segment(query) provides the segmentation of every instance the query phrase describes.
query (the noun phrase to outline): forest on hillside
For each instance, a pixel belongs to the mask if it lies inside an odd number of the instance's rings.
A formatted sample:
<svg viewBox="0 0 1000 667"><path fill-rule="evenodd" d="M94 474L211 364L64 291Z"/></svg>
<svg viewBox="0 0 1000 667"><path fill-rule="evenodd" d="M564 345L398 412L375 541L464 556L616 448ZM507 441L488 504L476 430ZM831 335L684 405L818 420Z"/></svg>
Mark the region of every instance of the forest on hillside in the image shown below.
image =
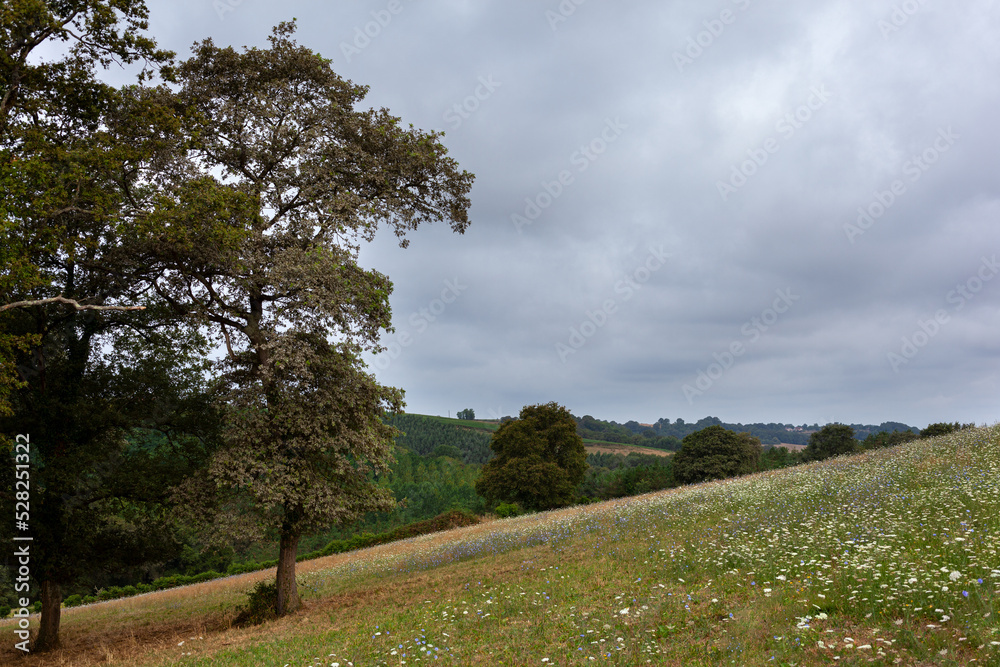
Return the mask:
<svg viewBox="0 0 1000 667"><path fill-rule="evenodd" d="M667 418L662 418L650 426L631 420L623 424L612 421L603 421L587 415L577 419L578 431L582 437L653 447L675 451L680 448L680 441L689 434L717 425L735 432L747 432L759 439L764 446L783 444L807 445L811 434L822 427L817 424L804 424L800 425L773 423L724 423L719 418L710 416L689 423L680 418L673 422ZM886 421L878 425L850 424L859 440L876 433L898 431L910 431L916 433L920 430L899 422Z"/></svg>

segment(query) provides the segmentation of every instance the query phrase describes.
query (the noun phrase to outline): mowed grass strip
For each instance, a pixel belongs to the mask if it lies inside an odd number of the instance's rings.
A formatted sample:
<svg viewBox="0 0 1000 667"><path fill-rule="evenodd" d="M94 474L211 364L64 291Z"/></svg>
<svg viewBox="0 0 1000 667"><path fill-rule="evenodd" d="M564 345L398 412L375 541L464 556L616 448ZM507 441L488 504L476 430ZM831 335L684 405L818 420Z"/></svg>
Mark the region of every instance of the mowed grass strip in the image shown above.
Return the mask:
<svg viewBox="0 0 1000 667"><path fill-rule="evenodd" d="M87 642L88 633L106 632L107 655L58 653L20 664L216 665L341 666L417 664L435 660L460 665L718 665L937 665L1000 664L997 599L1000 591L1000 428L993 426L821 463L593 505L502 520L299 564L305 607L293 616L253 628L228 628L227 615L254 578L230 579L138 598L113 609L100 605L66 614L66 642ZM112 641L113 631L137 638L130 644Z"/></svg>

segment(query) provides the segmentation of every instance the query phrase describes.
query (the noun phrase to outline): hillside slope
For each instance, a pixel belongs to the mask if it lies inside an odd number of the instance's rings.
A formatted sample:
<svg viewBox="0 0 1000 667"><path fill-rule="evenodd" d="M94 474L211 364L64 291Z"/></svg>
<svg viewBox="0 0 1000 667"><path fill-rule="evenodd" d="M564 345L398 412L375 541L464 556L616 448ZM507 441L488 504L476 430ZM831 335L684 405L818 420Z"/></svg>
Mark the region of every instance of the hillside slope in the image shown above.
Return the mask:
<svg viewBox="0 0 1000 667"><path fill-rule="evenodd" d="M437 659L459 665L585 664L736 665L935 665L1000 664L1000 633L996 623L1000 590L1000 427L994 426L810 465L589 506L508 519L303 564L301 576L307 604L300 614L256 628L223 630L240 591L249 588L251 578L229 580L66 613L66 640L90 648L72 664L96 663L100 632L114 665L397 665ZM108 639L109 627L134 638L132 646ZM33 657L20 664L63 664L53 655L45 662Z"/></svg>
<svg viewBox="0 0 1000 667"><path fill-rule="evenodd" d="M492 455L489 445L490 438L499 425L497 421L466 420L410 413L394 416L389 422L404 433L396 438L396 444L424 456L430 455L440 446L454 446L461 452L464 462L472 464L482 464L487 462ZM626 455L630 453L651 454L667 457L673 453L668 450L589 438L583 438L588 453L612 453Z"/></svg>

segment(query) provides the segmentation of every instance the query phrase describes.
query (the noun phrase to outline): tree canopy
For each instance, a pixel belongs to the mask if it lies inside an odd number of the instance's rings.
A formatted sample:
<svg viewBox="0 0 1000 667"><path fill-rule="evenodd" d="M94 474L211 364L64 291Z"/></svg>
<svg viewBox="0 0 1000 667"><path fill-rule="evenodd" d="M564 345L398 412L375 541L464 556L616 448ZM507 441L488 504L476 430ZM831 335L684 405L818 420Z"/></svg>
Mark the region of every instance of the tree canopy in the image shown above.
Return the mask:
<svg viewBox="0 0 1000 667"><path fill-rule="evenodd" d="M759 440L747 433L736 433L715 425L687 435L682 441L681 449L673 456L673 476L679 483L688 484L752 473L760 470L761 445Z"/></svg>
<svg viewBox="0 0 1000 667"><path fill-rule="evenodd" d="M521 410L519 418L502 423L491 439L491 448L496 456L484 466L475 490L492 505L500 501L513 502L528 510L545 510L565 506L574 503L577 487L583 479L587 467L585 450L582 438L576 432L576 423L569 411L553 401L547 404L526 406Z"/></svg>
<svg viewBox="0 0 1000 667"><path fill-rule="evenodd" d="M809 444L804 451L804 455L807 460L824 460L831 457L855 453L859 451L860 447L852 427L844 424L828 424L810 436Z"/></svg>

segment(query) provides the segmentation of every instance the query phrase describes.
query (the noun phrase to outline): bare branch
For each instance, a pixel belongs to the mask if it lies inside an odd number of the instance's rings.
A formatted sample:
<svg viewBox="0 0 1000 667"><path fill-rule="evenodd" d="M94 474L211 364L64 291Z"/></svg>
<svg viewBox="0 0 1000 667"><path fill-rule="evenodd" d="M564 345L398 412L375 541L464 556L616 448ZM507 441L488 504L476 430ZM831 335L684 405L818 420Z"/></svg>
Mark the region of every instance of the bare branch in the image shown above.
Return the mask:
<svg viewBox="0 0 1000 667"><path fill-rule="evenodd" d="M236 356L233 349L229 332L228 333L228 328L226 325L222 325L221 327L225 340L226 345L230 359L235 361L237 357Z"/></svg>
<svg viewBox="0 0 1000 667"><path fill-rule="evenodd" d="M83 305L75 300L64 297L60 296L42 299L14 302L0 306L0 312L15 308L40 306L55 303L61 303L71 305L77 310L118 311L130 311L145 310L145 306L111 306Z"/></svg>

